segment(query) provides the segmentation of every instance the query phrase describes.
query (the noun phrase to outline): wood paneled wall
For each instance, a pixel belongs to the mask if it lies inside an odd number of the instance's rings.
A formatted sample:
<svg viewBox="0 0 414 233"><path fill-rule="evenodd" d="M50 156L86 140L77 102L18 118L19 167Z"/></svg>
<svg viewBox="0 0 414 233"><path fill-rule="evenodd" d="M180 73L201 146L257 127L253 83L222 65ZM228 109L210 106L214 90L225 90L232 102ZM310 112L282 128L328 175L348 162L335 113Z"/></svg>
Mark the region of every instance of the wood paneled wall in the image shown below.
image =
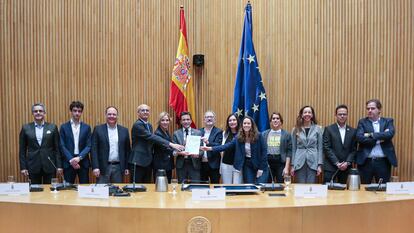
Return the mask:
<svg viewBox="0 0 414 233"><path fill-rule="evenodd" d="M199 0L195 1L185 0L169 1L159 0L0 0L0 86L1 90L0 139L0 181L4 181L8 175L18 175L18 135L22 124L32 120L30 108L34 102L43 101L47 107L47 120L59 125L69 118L68 105L73 99L85 102L84 121L93 125L104 122L104 108L109 105L117 105L120 111L120 123L130 128L136 118L135 109L141 103L148 103L152 108L151 122L156 123L158 113L164 110L172 112L168 105L170 78L179 38L179 7L182 3L185 8L190 54L200 53L205 55L205 66L193 70L198 105L196 121L200 127L203 112L209 108L217 112L219 126L223 126L225 119L231 108L243 19L245 1ZM290 130L293 126L299 108L307 103L314 106L321 126L334 122L334 109L337 104L346 103L350 108L349 124L356 126L357 120L365 115L365 100L379 97L383 103L383 115L395 118L396 132L395 140L400 166L392 172L403 180L414 179L414 160L412 154L414 150L413 98L414 82L413 41L414 3L410 0L355 0L343 1L321 0L277 0L265 1L253 0L254 42L269 103L269 111L279 110L285 118L285 128Z"/></svg>

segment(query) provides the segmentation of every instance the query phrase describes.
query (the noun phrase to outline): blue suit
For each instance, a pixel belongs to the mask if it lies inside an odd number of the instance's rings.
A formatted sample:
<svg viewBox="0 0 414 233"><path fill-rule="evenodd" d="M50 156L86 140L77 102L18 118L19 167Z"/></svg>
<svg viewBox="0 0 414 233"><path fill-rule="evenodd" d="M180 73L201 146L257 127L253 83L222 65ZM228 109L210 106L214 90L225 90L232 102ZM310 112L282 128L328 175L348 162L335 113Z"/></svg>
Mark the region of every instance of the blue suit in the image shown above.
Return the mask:
<svg viewBox="0 0 414 233"><path fill-rule="evenodd" d="M220 169L221 156L219 152L216 152L211 151L207 152L207 162L202 162L201 165L201 180L210 180L211 183L219 183L220 179L220 174L219 167ZM206 146L216 146L221 145L223 138L223 134L222 130L216 127L213 127L209 135L208 140L209 144ZM202 136L205 136L205 130L206 129L202 128L200 130L202 134Z"/></svg>
<svg viewBox="0 0 414 233"><path fill-rule="evenodd" d="M79 183L89 183L89 172L90 162L89 153L91 149L91 128L89 125L82 122L80 123L79 136L79 154L77 155L74 154L75 145L74 144L74 138L70 120L60 126L60 149L63 156L62 156L65 180L70 183L74 183L77 174L79 177ZM69 161L78 155L81 160L79 161L80 169L75 169L70 165Z"/></svg>
<svg viewBox="0 0 414 233"><path fill-rule="evenodd" d="M395 130L392 118L385 118L381 117L379 120L380 132L374 132L373 123L369 118L364 118L359 120L356 135L357 140L359 144L358 150L356 156L356 162L361 173L361 177L362 183L370 183L373 177L375 177L377 181L381 177L385 183L389 181L391 173L391 165L395 167L398 165L394 146L392 142L392 139L395 133ZM380 146L386 158L377 159L369 158L372 150L378 141L380 141ZM365 136L365 132L371 134L370 136Z"/></svg>
<svg viewBox="0 0 414 233"><path fill-rule="evenodd" d="M266 183L268 179L268 173L267 150L267 144L261 134L259 134L258 138L255 142L250 144L251 148L251 159L246 158L245 142L239 142L238 136L234 138L231 142L220 146L213 147L213 151L221 152L229 149L233 147L235 148L234 167L237 171L242 171L243 168L243 173L244 183ZM256 178L256 172L259 170L263 170L262 176Z"/></svg>

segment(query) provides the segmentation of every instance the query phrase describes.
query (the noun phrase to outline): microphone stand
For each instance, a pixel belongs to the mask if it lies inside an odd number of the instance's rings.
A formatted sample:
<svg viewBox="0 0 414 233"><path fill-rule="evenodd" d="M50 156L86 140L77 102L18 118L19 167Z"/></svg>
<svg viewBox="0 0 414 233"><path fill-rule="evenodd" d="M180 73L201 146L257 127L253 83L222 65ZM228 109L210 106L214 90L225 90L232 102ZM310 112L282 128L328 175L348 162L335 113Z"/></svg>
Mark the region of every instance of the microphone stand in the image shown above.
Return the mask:
<svg viewBox="0 0 414 233"><path fill-rule="evenodd" d="M271 185L272 185L270 190L268 191L276 191L275 186L274 177L271 169L269 164L268 163L268 167L272 182L271 181Z"/></svg>
<svg viewBox="0 0 414 233"><path fill-rule="evenodd" d="M55 169L57 172L58 169L54 163L49 156L47 157L49 161ZM66 186L66 182L64 176L61 174L59 174L62 179L63 184L63 188L67 187Z"/></svg>
<svg viewBox="0 0 414 233"><path fill-rule="evenodd" d="M128 192L141 192L146 191L146 187L142 185L136 185L135 175L136 173L136 162L134 162L133 175L133 181L132 186L130 185L125 185L122 189Z"/></svg>
<svg viewBox="0 0 414 233"><path fill-rule="evenodd" d="M340 170L339 167L335 172L331 178L329 186L332 190L334 187L334 180L336 176Z"/></svg>

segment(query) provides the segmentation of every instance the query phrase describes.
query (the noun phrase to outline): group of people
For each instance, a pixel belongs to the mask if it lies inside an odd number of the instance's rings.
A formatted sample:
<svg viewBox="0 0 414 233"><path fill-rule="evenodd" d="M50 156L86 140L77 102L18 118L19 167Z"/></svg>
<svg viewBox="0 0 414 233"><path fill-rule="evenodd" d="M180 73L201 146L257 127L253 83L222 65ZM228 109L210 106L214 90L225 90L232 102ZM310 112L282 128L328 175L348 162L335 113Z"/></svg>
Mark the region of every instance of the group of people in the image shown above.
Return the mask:
<svg viewBox="0 0 414 233"><path fill-rule="evenodd" d="M150 107L144 104L137 107L138 118L131 128L131 139L127 128L117 123L118 109L114 106L110 106L105 109L106 123L96 126L93 131L89 125L81 121L84 105L76 100L70 104L71 119L58 129L56 125L45 122L46 107L38 102L31 107L34 122L23 125L20 135L19 154L21 173L29 178L32 183L50 183L52 177L63 174L65 182L74 183L77 176L81 184L89 183L89 168L92 167L92 172L98 183L122 183L125 176L130 177L130 182L149 183L153 181L159 169L165 170L170 183L175 169L179 183L187 181L218 183L230 184L253 183L283 182L283 176L293 176L297 183L317 183L317 177L323 174L325 183L334 180L345 184L350 169L356 165L361 175L362 183L370 183L381 178L385 181L389 181L391 174L391 166L398 166L392 139L395 133L393 119L381 117L382 103L376 98L366 102L367 116L359 120L357 128L353 128L347 124L348 108L345 104L337 106L335 110L336 123L323 128L318 125L314 109L310 106L305 106L300 109L295 126L291 132L283 130L283 118L281 113L273 112L269 120L271 128L260 133L254 121L249 115L241 119L236 114L229 114L224 131L215 126L217 117L213 111L207 111L204 115L203 128L197 129L192 128L192 115L188 112L181 112L180 117L180 128L171 135L169 131L171 119L167 112L162 112L159 116L156 130L149 122ZM191 154L184 150L188 135L201 137L199 153Z"/></svg>

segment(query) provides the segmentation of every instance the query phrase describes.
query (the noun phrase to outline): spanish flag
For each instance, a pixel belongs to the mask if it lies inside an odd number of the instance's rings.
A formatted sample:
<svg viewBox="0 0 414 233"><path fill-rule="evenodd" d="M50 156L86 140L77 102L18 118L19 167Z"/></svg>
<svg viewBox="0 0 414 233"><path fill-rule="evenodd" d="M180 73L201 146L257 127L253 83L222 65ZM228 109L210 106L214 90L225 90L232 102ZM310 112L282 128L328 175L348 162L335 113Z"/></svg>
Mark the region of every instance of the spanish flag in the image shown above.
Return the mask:
<svg viewBox="0 0 414 233"><path fill-rule="evenodd" d="M172 79L170 88L170 92L169 105L174 109L176 116L178 122L181 112L186 111L190 112L192 116L193 122L191 126L195 129L195 101L194 94L193 81L190 72L190 65L188 48L186 26L183 5L180 8L180 37L176 57L174 66L172 74Z"/></svg>

